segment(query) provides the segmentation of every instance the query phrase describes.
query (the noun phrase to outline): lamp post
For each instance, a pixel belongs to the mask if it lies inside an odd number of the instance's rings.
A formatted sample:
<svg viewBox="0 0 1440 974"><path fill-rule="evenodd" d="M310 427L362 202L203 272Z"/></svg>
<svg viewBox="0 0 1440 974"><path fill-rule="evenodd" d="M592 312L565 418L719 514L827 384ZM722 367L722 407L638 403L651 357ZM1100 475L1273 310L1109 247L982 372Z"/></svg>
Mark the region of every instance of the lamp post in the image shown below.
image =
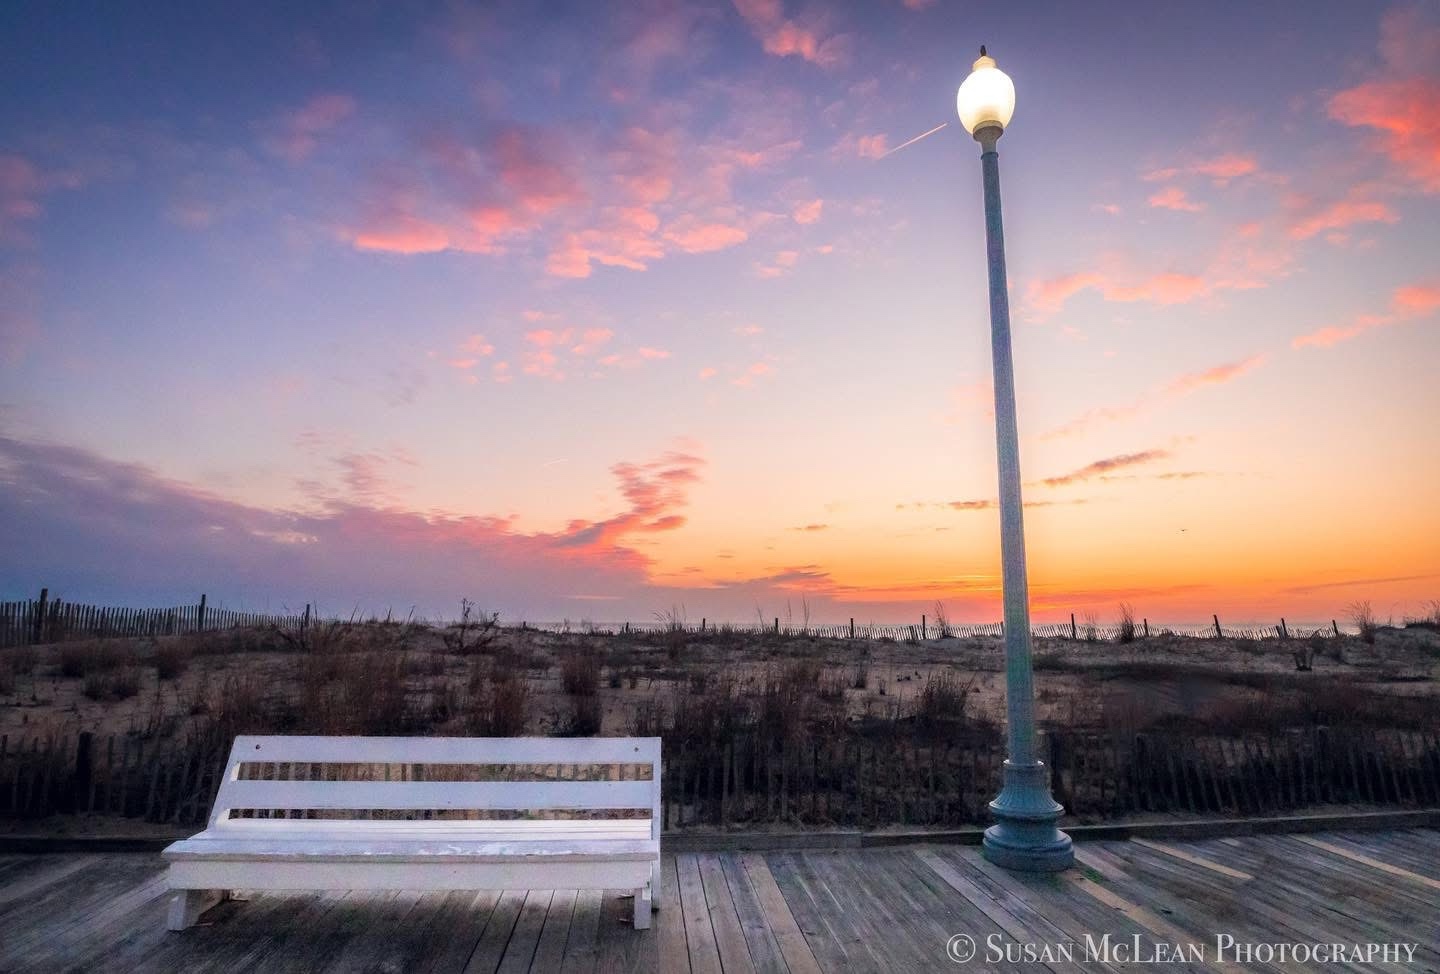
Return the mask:
<svg viewBox="0 0 1440 974"><path fill-rule="evenodd" d="M957 109L962 125L981 144L987 245L1001 526L1008 748L1002 791L989 805L996 823L984 832L983 855L998 865L1018 870L1051 872L1065 869L1074 863L1071 839L1056 826L1064 809L1051 797L1046 766L1036 756L1031 638L1023 530L1023 514L1006 273L1000 196L997 143L1014 112L1015 86L983 48L957 95Z"/></svg>

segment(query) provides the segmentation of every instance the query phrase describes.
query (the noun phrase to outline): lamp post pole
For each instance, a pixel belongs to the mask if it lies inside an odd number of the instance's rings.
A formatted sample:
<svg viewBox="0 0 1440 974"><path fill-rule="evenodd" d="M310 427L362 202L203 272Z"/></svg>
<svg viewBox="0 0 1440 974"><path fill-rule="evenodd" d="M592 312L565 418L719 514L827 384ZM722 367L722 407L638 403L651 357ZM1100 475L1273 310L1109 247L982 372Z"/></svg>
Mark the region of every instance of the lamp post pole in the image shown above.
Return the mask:
<svg viewBox="0 0 1440 974"><path fill-rule="evenodd" d="M1001 530L1008 750L1001 793L989 804L996 823L984 832L983 854L998 865L1017 870L1052 872L1073 865L1072 840L1056 826L1064 810L1051 796L1046 765L1036 755L1031 635L1024 544L1023 511L997 144L1014 108L1013 85L983 50L957 100L962 121L981 147L988 265Z"/></svg>

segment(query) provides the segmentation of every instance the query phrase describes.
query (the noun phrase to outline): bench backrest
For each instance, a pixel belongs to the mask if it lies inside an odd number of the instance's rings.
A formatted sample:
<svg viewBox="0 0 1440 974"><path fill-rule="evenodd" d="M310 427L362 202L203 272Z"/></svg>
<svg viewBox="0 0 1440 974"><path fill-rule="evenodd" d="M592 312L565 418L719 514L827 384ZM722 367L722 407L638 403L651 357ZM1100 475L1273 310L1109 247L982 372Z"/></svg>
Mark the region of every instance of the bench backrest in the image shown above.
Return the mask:
<svg viewBox="0 0 1440 974"><path fill-rule="evenodd" d="M651 838L661 837L661 738L441 738L275 736L237 736L234 742L209 821L212 827L229 820L231 810L251 810L284 816L311 810L456 811L515 810L649 810ZM639 765L630 777L649 767L649 780L541 780L537 781L435 780L447 776L443 766L498 766L502 765L559 766ZM296 780L296 766L308 769L312 765L386 767L386 775L377 781L373 774L339 775L343 780ZM386 780L393 765L403 768L402 780ZM260 768L241 773L250 764Z"/></svg>

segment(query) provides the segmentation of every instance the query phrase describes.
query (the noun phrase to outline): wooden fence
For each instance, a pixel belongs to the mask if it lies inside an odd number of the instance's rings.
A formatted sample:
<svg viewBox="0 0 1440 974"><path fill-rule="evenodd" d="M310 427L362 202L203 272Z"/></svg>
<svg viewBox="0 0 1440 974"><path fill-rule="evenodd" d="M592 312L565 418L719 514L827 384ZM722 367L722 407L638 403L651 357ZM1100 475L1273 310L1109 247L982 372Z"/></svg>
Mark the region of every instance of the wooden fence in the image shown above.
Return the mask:
<svg viewBox="0 0 1440 974"><path fill-rule="evenodd" d="M157 636L260 626L298 627L311 621L311 608L307 603L303 613L279 614L244 612L207 606L205 594L196 605L143 609L98 606L52 599L43 588L38 599L0 602L0 648L98 637ZM950 637L964 638L1004 636L1003 622L963 624L940 622L923 615L917 624L840 623L826 624L797 623L779 618L742 624L664 620L645 622L519 622L519 628L554 633L578 633L600 635L679 633L703 635L745 635L913 641ZM1153 626L1143 618L1133 625L1130 636L1170 635L1199 638L1289 639L1292 635L1283 618L1274 627L1242 628L1222 626L1217 615L1212 626L1202 628ZM1122 628L1075 620L1073 614L1069 622L1032 625L1033 637L1112 642L1122 637ZM1318 632L1339 637L1340 627L1333 620L1329 628ZM1297 631L1293 636L1311 635Z"/></svg>
<svg viewBox="0 0 1440 974"><path fill-rule="evenodd" d="M1072 815L1107 819L1132 813L1267 814L1324 803L1440 807L1440 734L1419 732L1313 728L1273 735L1223 739L1171 733L1127 737L1078 733L1048 735L1053 792ZM1001 783L1003 743L849 737L778 742L750 732L692 744L666 744L663 777L664 822L667 829L783 824L814 827L953 826L983 823ZM0 738L0 817L31 818L66 812L90 813L190 827L206 821L228 755L229 741L211 738L186 743L82 734L77 738Z"/></svg>
<svg viewBox="0 0 1440 974"><path fill-rule="evenodd" d="M196 604L176 607L140 609L89 605L48 598L48 590L42 590L38 599L0 603L0 647L58 642L77 639L114 637L161 636L259 626L296 627L310 620L309 606L300 614L271 614L244 612L208 606L204 594Z"/></svg>

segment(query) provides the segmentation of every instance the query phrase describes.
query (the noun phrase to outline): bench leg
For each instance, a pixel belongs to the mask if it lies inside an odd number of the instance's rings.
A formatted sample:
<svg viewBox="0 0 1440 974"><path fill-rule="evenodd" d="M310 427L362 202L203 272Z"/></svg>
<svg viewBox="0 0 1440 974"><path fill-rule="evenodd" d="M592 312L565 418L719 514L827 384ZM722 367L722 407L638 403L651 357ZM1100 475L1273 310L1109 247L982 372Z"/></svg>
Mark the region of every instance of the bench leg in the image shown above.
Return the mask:
<svg viewBox="0 0 1440 974"><path fill-rule="evenodd" d="M167 928L172 931L180 931L192 926L206 910L229 898L231 894L229 890L174 890L168 913Z"/></svg>
<svg viewBox="0 0 1440 974"><path fill-rule="evenodd" d="M647 885L637 890L634 896L634 907L633 928L639 930L647 929L651 926L652 898L651 885Z"/></svg>
<svg viewBox="0 0 1440 974"><path fill-rule="evenodd" d="M658 861L651 866L651 880L650 884L652 899L652 909L657 910L659 909L662 896L662 885L660 869L660 865Z"/></svg>

